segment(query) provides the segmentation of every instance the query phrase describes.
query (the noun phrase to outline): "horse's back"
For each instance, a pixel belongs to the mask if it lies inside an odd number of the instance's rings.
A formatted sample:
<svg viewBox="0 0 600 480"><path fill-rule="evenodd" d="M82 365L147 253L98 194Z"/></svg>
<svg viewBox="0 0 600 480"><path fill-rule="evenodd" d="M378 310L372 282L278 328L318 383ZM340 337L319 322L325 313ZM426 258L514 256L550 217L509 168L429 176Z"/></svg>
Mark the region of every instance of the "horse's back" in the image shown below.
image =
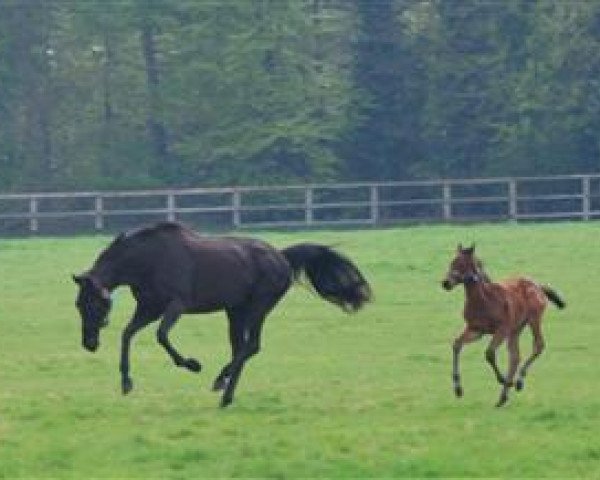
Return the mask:
<svg viewBox="0 0 600 480"><path fill-rule="evenodd" d="M539 315L545 308L547 304L547 299L542 289L538 283L531 279L524 277L514 277L505 280L500 283L516 304L522 316L529 317L533 315Z"/></svg>
<svg viewBox="0 0 600 480"><path fill-rule="evenodd" d="M123 238L131 257L131 275L135 277L138 288L147 290L166 298L179 298L185 303L189 311L203 312L229 308L244 302L258 290L271 290L283 293L287 289L291 275L289 266L281 253L267 243L254 239L239 237L221 237L205 236L177 223L163 223L145 230L141 230Z"/></svg>
<svg viewBox="0 0 600 480"><path fill-rule="evenodd" d="M271 293L276 296L283 294L290 285L291 273L285 257L276 249L261 240L241 237L212 237L194 236L185 240L190 260L194 267L194 277L193 284L195 303L210 305L214 302L214 308L226 308L242 303L251 297L267 293Z"/></svg>

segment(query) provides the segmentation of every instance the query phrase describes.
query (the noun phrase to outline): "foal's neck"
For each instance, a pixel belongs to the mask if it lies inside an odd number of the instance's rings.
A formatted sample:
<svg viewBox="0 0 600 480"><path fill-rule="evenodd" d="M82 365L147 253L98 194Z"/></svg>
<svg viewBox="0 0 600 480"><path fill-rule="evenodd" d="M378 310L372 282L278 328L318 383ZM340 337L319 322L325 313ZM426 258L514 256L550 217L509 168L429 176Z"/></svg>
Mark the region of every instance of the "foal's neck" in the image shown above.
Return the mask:
<svg viewBox="0 0 600 480"><path fill-rule="evenodd" d="M464 284L466 301L475 301L482 300L485 295L485 282L481 280L467 283Z"/></svg>

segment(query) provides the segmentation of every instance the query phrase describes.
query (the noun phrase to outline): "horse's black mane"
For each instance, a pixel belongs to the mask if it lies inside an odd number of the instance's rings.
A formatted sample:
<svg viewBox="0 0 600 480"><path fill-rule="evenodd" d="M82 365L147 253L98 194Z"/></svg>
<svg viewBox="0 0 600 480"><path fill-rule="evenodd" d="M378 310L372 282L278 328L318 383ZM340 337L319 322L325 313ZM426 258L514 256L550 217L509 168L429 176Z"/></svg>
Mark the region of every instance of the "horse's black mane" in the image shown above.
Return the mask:
<svg viewBox="0 0 600 480"><path fill-rule="evenodd" d="M184 225L180 223L172 221L164 221L153 225L134 229L128 231L120 234L115 241L134 238L141 238L154 235L158 233L172 231L190 231L190 229Z"/></svg>
<svg viewBox="0 0 600 480"><path fill-rule="evenodd" d="M172 221L164 221L153 225L129 230L118 235L112 243L111 245L120 243L136 239L142 239L153 236L163 232L174 232L179 231L184 232L192 232L189 228L180 223Z"/></svg>
<svg viewBox="0 0 600 480"><path fill-rule="evenodd" d="M181 223L170 221L165 221L152 225L133 229L120 233L98 257L98 261L114 258L124 247L129 246L133 242L155 236L158 234L165 232L193 232L187 227Z"/></svg>

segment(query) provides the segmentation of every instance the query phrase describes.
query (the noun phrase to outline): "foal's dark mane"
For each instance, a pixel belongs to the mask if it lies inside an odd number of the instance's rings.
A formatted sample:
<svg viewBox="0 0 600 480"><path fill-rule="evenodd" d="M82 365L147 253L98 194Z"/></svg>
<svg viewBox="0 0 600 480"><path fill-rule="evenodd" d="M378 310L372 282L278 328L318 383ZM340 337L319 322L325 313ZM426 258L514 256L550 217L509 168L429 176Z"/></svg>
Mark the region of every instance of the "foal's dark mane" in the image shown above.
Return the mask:
<svg viewBox="0 0 600 480"><path fill-rule="evenodd" d="M487 272L488 271L485 271L483 263L480 261L478 261L478 268L479 266L481 276L484 283L492 283L493 281L492 279Z"/></svg>

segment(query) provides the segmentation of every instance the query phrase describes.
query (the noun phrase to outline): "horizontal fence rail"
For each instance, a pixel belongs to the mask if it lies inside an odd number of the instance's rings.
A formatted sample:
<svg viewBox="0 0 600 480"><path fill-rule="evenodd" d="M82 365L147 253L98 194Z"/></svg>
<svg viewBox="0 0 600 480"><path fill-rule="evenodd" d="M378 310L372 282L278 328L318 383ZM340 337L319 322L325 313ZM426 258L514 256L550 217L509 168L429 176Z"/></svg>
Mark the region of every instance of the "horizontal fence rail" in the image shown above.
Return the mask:
<svg viewBox="0 0 600 480"><path fill-rule="evenodd" d="M209 229L278 228L333 226L372 226L404 223L571 219L588 220L600 217L600 174L565 176L393 182L323 184L289 186L218 188L197 188L165 190L98 192L0 194L0 234L49 234L115 231L158 220L179 220Z"/></svg>

